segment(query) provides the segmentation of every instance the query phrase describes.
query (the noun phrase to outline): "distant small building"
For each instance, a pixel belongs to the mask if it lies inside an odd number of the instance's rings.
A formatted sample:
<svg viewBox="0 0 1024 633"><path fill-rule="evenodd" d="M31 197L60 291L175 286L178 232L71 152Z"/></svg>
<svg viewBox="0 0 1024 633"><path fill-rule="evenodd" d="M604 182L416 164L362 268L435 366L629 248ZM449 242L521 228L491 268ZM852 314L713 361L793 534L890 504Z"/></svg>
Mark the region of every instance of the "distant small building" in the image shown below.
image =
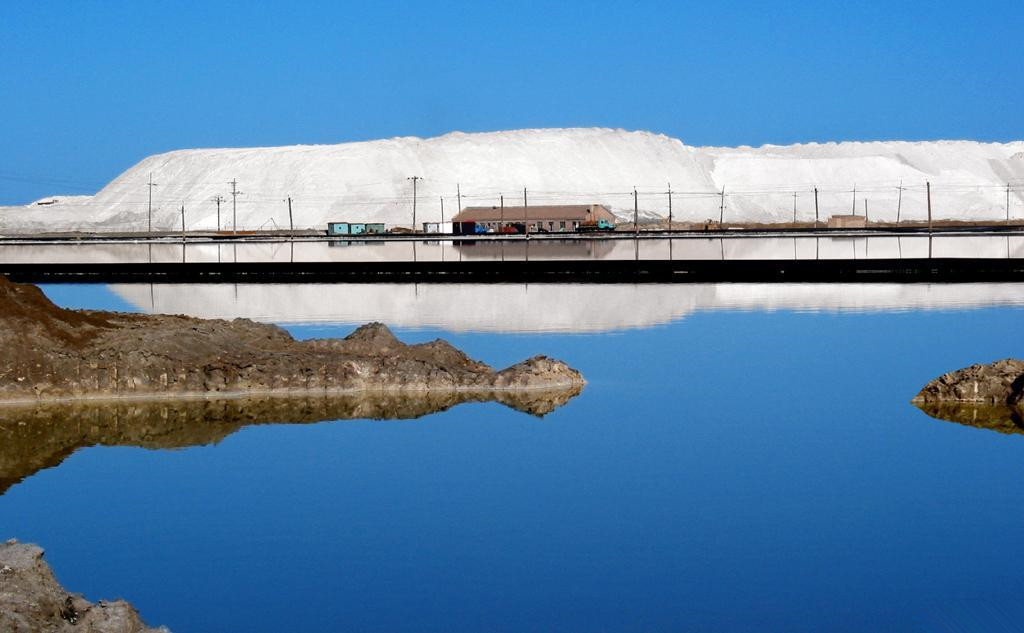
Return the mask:
<svg viewBox="0 0 1024 633"><path fill-rule="evenodd" d="M856 215L832 215L829 219L827 224L828 228L866 228L866 219L864 216Z"/></svg>
<svg viewBox="0 0 1024 633"><path fill-rule="evenodd" d="M551 232L574 231L584 222L596 222L603 219L613 224L616 220L614 215L605 205L592 204L588 205L555 205L488 207L468 207L462 210L453 218L453 222L473 222L490 230L499 231L502 227L518 224L526 225L530 232L545 231Z"/></svg>
<svg viewBox="0 0 1024 633"><path fill-rule="evenodd" d="M359 223L337 222L328 223L327 234L332 236L343 235L382 234L386 231L383 223Z"/></svg>

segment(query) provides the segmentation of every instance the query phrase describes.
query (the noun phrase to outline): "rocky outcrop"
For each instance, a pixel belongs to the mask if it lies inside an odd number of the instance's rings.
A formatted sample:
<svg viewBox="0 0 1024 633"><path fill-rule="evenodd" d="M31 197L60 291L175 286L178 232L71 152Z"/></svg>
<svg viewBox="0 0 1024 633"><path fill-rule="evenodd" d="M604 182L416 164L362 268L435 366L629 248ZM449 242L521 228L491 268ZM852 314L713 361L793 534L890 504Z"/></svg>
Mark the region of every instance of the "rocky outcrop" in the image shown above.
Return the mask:
<svg viewBox="0 0 1024 633"><path fill-rule="evenodd" d="M562 363L540 355L499 372L471 358L441 339L418 345L405 345L382 324L366 324L344 339L296 341L280 327L243 320L204 320L191 317L66 310L53 305L36 286L14 284L0 277L0 347L5 350L0 360L0 401L204 395L229 395L263 393L348 393L362 391L490 391L568 388L584 384L581 374Z"/></svg>
<svg viewBox="0 0 1024 633"><path fill-rule="evenodd" d="M90 446L135 446L150 449L167 449L212 444L247 426L272 423L303 424L332 420L369 419L375 420L410 419L441 411L465 402L494 401L541 418L580 393L581 384L566 388L545 390L385 392L363 392L348 394L305 393L296 395L252 396L224 399L198 398L175 400L123 400L105 401L85 400L63 403L10 404L0 408L0 493L42 469L56 466L78 449Z"/></svg>
<svg viewBox="0 0 1024 633"><path fill-rule="evenodd" d="M10 540L0 546L0 631L11 633L167 633L166 628L151 629L143 623L135 609L125 601L91 603L79 594L71 594L61 587L47 563L43 559L43 550L39 547Z"/></svg>
<svg viewBox="0 0 1024 633"><path fill-rule="evenodd" d="M989 364L978 364L945 374L929 382L911 401L928 414L937 418L1006 433L1024 433L1024 360L1005 359Z"/></svg>

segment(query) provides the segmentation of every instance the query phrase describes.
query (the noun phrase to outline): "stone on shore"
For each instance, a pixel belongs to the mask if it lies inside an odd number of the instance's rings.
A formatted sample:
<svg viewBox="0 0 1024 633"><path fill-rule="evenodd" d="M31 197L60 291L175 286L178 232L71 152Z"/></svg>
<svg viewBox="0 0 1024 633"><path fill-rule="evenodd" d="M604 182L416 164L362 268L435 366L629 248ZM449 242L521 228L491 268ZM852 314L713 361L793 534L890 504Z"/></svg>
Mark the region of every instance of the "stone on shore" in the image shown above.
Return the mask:
<svg viewBox="0 0 1024 633"><path fill-rule="evenodd" d="M19 543L12 539L0 545L0 632L13 633L168 633L166 628L152 629L143 624L135 608L123 600L90 602L81 595L70 593L59 584L45 559L43 549L35 545Z"/></svg>

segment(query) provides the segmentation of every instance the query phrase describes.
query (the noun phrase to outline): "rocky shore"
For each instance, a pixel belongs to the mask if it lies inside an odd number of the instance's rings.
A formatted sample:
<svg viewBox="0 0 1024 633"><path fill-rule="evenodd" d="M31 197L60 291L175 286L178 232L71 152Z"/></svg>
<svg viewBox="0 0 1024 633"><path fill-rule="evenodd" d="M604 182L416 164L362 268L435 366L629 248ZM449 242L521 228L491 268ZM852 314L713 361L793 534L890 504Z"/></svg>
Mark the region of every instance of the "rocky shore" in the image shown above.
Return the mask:
<svg viewBox="0 0 1024 633"><path fill-rule="evenodd" d="M539 355L500 371L472 359L441 339L418 345L404 345L383 324L366 324L344 339L295 340L280 327L244 320L206 320L182 316L150 315L59 309L35 286L12 283L0 277L0 345L5 350L0 360L0 402L35 401L93 398L131 398L263 394L447 391L495 392L570 388L584 384L581 374L564 363Z"/></svg>
<svg viewBox="0 0 1024 633"><path fill-rule="evenodd" d="M82 595L69 593L58 583L51 569L44 559L41 547L10 540L0 545L0 632L13 633L168 633L166 628L153 629L144 625L134 607L122 600L89 603Z"/></svg>
<svg viewBox="0 0 1024 633"><path fill-rule="evenodd" d="M976 364L941 376L929 382L911 401L932 417L1005 433L1024 433L1024 360L1005 359L989 364Z"/></svg>

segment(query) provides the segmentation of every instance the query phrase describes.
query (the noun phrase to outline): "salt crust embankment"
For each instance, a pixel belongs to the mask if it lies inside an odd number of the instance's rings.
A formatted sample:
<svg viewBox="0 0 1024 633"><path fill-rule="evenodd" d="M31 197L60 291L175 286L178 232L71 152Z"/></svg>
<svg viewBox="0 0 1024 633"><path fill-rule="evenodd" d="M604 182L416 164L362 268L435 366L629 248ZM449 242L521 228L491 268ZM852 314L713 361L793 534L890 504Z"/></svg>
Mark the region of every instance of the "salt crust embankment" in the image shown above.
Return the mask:
<svg viewBox="0 0 1024 633"><path fill-rule="evenodd" d="M180 230L182 204L190 231L217 227L216 196L228 197L222 208L221 227L231 228L230 181L235 180L243 194L237 197L238 226L242 229L288 227L286 196L293 198L296 227L322 228L329 220L370 221L410 225L412 200L411 176L420 176L417 222L441 219L440 197L445 196L448 219L456 207L456 185L461 185L463 206L499 204L499 196L518 202L525 186L531 204L604 203L622 217L633 215L632 189L638 187L641 216L666 216L668 182L676 192L674 214L680 220L698 221L719 216L719 192L725 188L727 220L748 222L791 221L795 193L799 220L813 220L813 187L819 187L822 214L861 212L866 199L872 219L894 220L899 200L903 220L926 218L925 181L932 182L936 218L961 220L1004 219L1007 183L1014 183L1010 203L1017 218L1024 216L1024 141L989 143L969 141L807 143L787 146L735 147L694 147L660 133L597 128L574 128L450 134L430 139L407 137L332 145L180 150L149 156L120 175L93 196L55 196L42 205L0 207L0 232L72 230L116 231L146 229L149 175L159 184L154 190L154 229Z"/></svg>

